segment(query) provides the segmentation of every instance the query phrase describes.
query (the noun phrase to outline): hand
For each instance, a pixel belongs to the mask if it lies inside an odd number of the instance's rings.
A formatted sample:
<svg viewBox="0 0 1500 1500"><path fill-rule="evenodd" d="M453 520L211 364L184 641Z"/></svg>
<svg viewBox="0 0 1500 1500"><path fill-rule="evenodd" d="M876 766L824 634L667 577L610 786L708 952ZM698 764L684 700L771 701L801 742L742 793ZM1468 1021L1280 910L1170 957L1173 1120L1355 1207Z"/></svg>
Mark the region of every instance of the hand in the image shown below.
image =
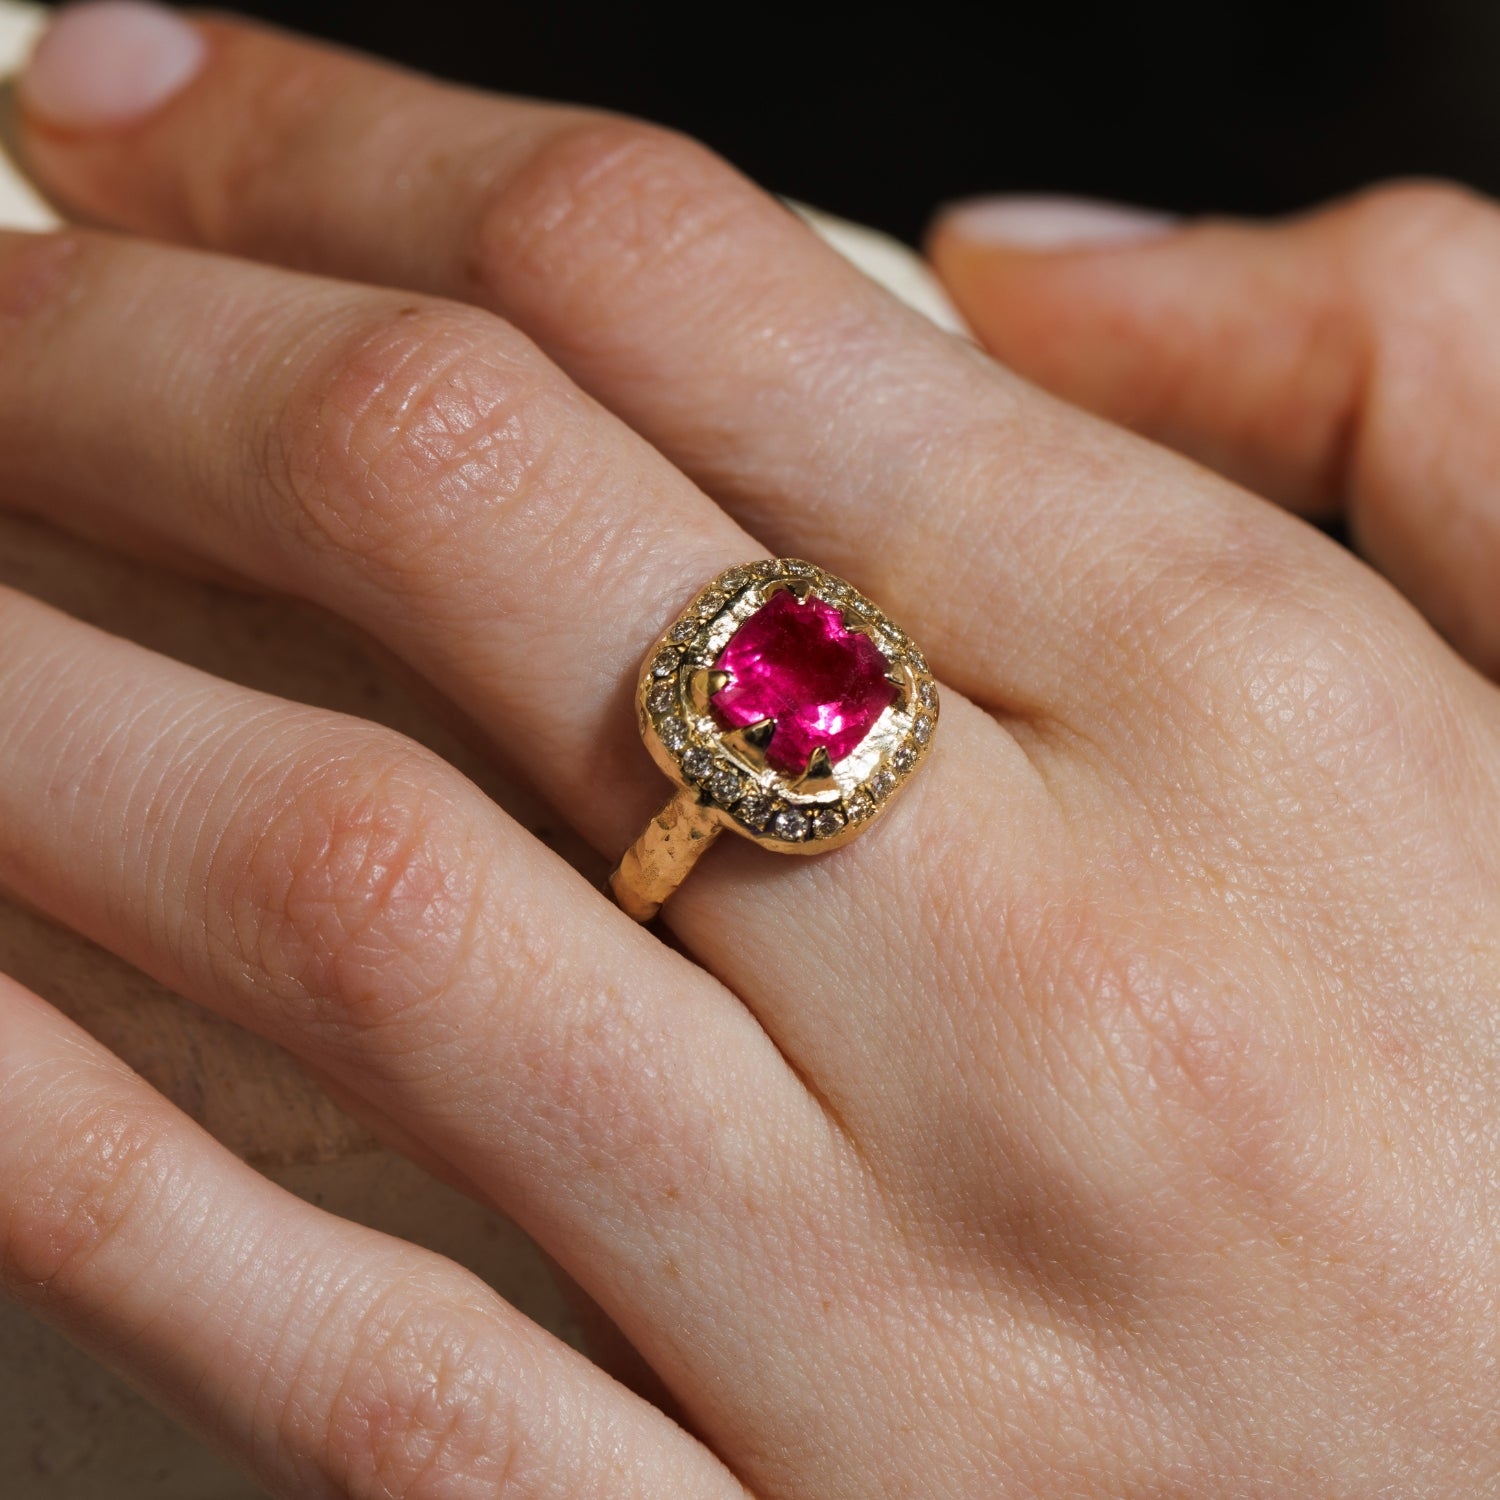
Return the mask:
<svg viewBox="0 0 1500 1500"><path fill-rule="evenodd" d="M8 594L0 634L0 874L30 901L300 1055L444 1171L515 1215L621 1326L681 1408L681 1425L555 1344L451 1265L295 1202L225 1154L39 1001L0 991L0 1249L5 1283L286 1494L710 1497L1487 1495L1500 1472L1492 1396L1500 1254L1495 1212L1498 700L1379 577L1307 526L1162 450L1059 404L898 307L702 150L641 125L465 93L219 20L192 34L119 8L63 19L28 82L27 144L48 186L93 219L189 249L96 233L7 238L0 256L0 440L13 496L64 524L312 598L380 637L470 715L602 852L618 854L666 792L633 735L629 692L645 646L703 579L766 548L812 556L866 588L918 637L948 685L935 755L886 820L843 852L794 863L740 844L716 849L665 909L681 954L635 926L441 762L381 730L217 683ZM146 34L129 76L166 85L155 101L82 89L79 55L121 57Z"/></svg>

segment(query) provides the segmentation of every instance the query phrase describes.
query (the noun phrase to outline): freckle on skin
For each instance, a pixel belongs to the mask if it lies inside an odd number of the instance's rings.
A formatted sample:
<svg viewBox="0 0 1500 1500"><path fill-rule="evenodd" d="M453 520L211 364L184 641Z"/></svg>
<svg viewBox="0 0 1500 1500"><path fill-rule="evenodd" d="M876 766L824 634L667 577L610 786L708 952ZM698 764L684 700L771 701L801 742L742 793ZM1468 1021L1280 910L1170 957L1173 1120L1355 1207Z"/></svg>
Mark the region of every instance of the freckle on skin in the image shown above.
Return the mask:
<svg viewBox="0 0 1500 1500"><path fill-rule="evenodd" d="M489 267L483 256L477 253L464 256L462 263L462 274L463 284L469 288L483 290L487 287L489 278Z"/></svg>

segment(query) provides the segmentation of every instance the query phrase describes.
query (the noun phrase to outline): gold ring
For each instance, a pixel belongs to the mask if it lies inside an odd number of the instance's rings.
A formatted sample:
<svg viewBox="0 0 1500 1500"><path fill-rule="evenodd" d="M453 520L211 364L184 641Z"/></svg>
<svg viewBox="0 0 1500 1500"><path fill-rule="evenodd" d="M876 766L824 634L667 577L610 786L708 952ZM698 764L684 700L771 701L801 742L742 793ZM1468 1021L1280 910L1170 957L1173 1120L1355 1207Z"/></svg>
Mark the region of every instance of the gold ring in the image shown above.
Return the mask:
<svg viewBox="0 0 1500 1500"><path fill-rule="evenodd" d="M622 910L647 922L726 827L775 853L810 854L834 850L866 829L895 799L930 750L938 715L938 690L924 657L910 637L852 585L801 559L776 559L732 567L706 584L653 644L642 665L636 695L637 722L648 752L677 789L610 874L609 887Z"/></svg>

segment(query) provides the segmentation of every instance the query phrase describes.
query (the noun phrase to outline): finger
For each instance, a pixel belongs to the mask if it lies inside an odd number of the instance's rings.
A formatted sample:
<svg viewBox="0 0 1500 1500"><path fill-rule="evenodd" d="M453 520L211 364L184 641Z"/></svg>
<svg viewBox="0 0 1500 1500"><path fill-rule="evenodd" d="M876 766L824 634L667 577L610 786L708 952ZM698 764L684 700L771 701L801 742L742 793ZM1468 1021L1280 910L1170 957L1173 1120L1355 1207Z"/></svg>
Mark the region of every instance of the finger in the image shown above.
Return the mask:
<svg viewBox="0 0 1500 1500"><path fill-rule="evenodd" d="M1063 396L1162 440L1304 513L1345 513L1358 546L1464 653L1495 675L1500 669L1500 606L1492 582L1500 547L1500 506L1492 482L1500 461L1500 435L1486 415L1500 396L1500 355L1488 331L1500 316L1500 214L1487 202L1451 187L1412 184L1371 192L1304 218L1265 226L1215 221L1186 225L1051 202L978 204L950 212L935 227L930 248L937 267L987 347L1008 364Z"/></svg>
<svg viewBox="0 0 1500 1500"><path fill-rule="evenodd" d="M18 595L0 595L0 766L0 881L183 993L270 1037L375 1106L520 1222L602 1306L703 1422L726 1381L775 1428L789 1375L766 1331L811 1317L824 1278L780 1279L779 1269L850 1216L851 1155L752 1018L725 990L613 908L441 762L385 731L234 688L89 629Z"/></svg>
<svg viewBox="0 0 1500 1500"><path fill-rule="evenodd" d="M0 977L0 1287L115 1369L277 1494L434 1497L513 1495L522 1500L743 1496L743 1489L708 1452L673 1424L510 1308L473 1276L440 1257L327 1215L267 1181L206 1135L78 1028L7 979Z"/></svg>
<svg viewBox="0 0 1500 1500"><path fill-rule="evenodd" d="M662 799L661 779L632 742L612 731L634 717L629 703L640 658L665 621L708 576L764 551L633 433L585 398L516 331L474 309L94 235L0 235L0 306L13 309L0 368L0 441L6 453L6 500L109 541L186 553L266 587L307 597L370 631L473 717L503 754L609 852L625 845Z"/></svg>
<svg viewBox="0 0 1500 1500"><path fill-rule="evenodd" d="M665 788L634 733L633 687L641 655L672 614L707 576L761 550L640 438L577 391L515 331L475 308L323 281L219 257L77 232L0 241L0 302L15 307L0 367L0 445L7 454L11 494L55 520L158 537L271 587L300 593L353 620L393 647L479 722L508 757L603 851L616 856L660 805ZM944 708L943 748L921 775L920 800L855 849L831 891L825 873L780 868L736 885L734 934L726 933L722 908L679 899L673 919L685 940L741 995L796 1064L854 1080L858 1061L826 1021L847 1008L844 994L761 980L769 950L802 967L823 965L824 937L787 917L812 896L858 929L905 896L922 855L921 804L956 822L944 853L983 865L988 831L974 815L993 798L1022 848L1047 847L1032 825L1051 816L1049 798L1015 743L984 715L952 699ZM713 856L735 873L739 850Z"/></svg>
<svg viewBox="0 0 1500 1500"><path fill-rule="evenodd" d="M779 206L699 148L649 128L578 111L486 98L251 27L205 21L193 74L100 125L69 90L80 59L109 52L112 39L82 13L50 33L26 82L28 152L50 187L82 211L135 230L476 301L508 317L774 549L809 555L854 579L899 614L954 686L1016 714L1069 716L1115 700L1119 680L1142 671L1140 622L1173 613L1154 588L1151 608L1137 608L1163 527L1171 529L1183 576L1219 564L1233 507L1120 437L1042 399L884 295Z"/></svg>

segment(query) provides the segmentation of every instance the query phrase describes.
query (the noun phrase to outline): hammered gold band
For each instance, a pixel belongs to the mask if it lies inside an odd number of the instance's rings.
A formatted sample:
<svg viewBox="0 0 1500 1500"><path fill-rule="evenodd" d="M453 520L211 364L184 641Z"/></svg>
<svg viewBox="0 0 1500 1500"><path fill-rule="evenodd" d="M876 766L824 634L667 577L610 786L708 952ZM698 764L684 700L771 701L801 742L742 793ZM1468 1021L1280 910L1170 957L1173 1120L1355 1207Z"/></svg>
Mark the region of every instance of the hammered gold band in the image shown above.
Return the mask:
<svg viewBox="0 0 1500 1500"><path fill-rule="evenodd" d="M776 559L733 566L706 584L653 644L642 665L636 692L637 723L648 752L677 788L610 875L608 887L622 909L639 921L649 921L725 828L778 854L826 853L853 839L885 811L930 750L938 715L937 685L920 650L906 633L852 585L801 559Z"/></svg>
<svg viewBox="0 0 1500 1500"><path fill-rule="evenodd" d="M681 786L658 812L609 876L609 887L618 905L638 922L649 922L718 836L723 826L706 811L693 791Z"/></svg>

